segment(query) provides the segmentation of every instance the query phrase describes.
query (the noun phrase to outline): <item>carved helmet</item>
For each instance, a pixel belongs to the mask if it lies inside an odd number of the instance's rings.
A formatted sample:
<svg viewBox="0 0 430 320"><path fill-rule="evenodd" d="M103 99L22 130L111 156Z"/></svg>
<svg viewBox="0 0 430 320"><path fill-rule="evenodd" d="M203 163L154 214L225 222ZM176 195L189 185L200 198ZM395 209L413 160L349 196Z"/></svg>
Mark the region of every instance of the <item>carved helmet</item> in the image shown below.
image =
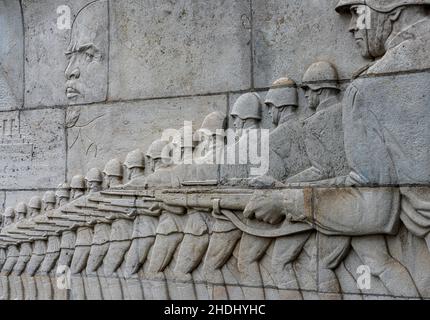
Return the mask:
<svg viewBox="0 0 430 320"><path fill-rule="evenodd" d="M68 198L70 197L70 186L67 182L59 185L55 193L56 198L57 197Z"/></svg>
<svg viewBox="0 0 430 320"><path fill-rule="evenodd" d="M262 111L261 100L260 96L256 93L247 93L240 96L233 106L231 113L230 112L231 116L236 116L243 120L252 119L262 120Z"/></svg>
<svg viewBox="0 0 430 320"><path fill-rule="evenodd" d="M4 212L3 215L5 217L12 219L15 217L15 209L11 207L7 207Z"/></svg>
<svg viewBox="0 0 430 320"><path fill-rule="evenodd" d="M121 162L117 159L113 159L106 163L104 170L102 172L108 176L123 177L123 168Z"/></svg>
<svg viewBox="0 0 430 320"><path fill-rule="evenodd" d="M303 77L302 84L303 88L309 88L315 90L326 88L339 89L338 81L339 79L337 71L335 67L331 63L324 61L318 61L309 66Z"/></svg>
<svg viewBox="0 0 430 320"><path fill-rule="evenodd" d="M138 149L131 151L127 156L125 161L124 164L128 169L137 168L144 168L145 166L145 162L143 153Z"/></svg>
<svg viewBox="0 0 430 320"><path fill-rule="evenodd" d="M277 80L272 84L271 88L267 94L265 100L265 104L271 104L278 108L286 106L291 106L298 107L298 96L296 84L295 82L287 77L285 77Z"/></svg>
<svg viewBox="0 0 430 320"><path fill-rule="evenodd" d="M347 11L351 6L356 5L365 5L376 11L386 13L391 11L397 8L402 6L417 5L425 5L430 6L430 0L340 0L335 9L338 13Z"/></svg>
<svg viewBox="0 0 430 320"><path fill-rule="evenodd" d="M215 135L217 134L217 130L224 129L225 126L226 116L224 113L220 112L213 112L205 117L200 129L199 128L196 132L197 135L203 132L209 133L211 135Z"/></svg>
<svg viewBox="0 0 430 320"><path fill-rule="evenodd" d="M73 177L71 181L70 186L73 189L84 189L86 188L85 184L85 180L84 176L80 175L77 175Z"/></svg>
<svg viewBox="0 0 430 320"><path fill-rule="evenodd" d="M15 211L17 214L21 214L25 215L27 212L27 205L23 202L19 202L21 203L18 203L15 209Z"/></svg>
<svg viewBox="0 0 430 320"><path fill-rule="evenodd" d="M44 194L43 198L43 202L45 203L49 203L54 204L56 203L56 193L52 191L48 191Z"/></svg>
<svg viewBox="0 0 430 320"><path fill-rule="evenodd" d="M85 179L86 180L89 182L102 182L103 180L102 174L98 168L93 168L88 171L86 176Z"/></svg>
<svg viewBox="0 0 430 320"><path fill-rule="evenodd" d="M39 209L39 211L42 207L42 201L40 197L39 196L35 196L31 198L28 204L28 207L34 209Z"/></svg>
<svg viewBox="0 0 430 320"><path fill-rule="evenodd" d="M160 139L156 139L150 146L146 154L147 157L152 159L154 160L158 159L169 158L169 153L170 149L165 147L168 147L169 143L167 141Z"/></svg>
<svg viewBox="0 0 430 320"><path fill-rule="evenodd" d="M197 143L195 142L193 138L194 128L191 126L184 126L177 130L177 134L174 135L172 141L173 145L185 148L193 148L195 147Z"/></svg>

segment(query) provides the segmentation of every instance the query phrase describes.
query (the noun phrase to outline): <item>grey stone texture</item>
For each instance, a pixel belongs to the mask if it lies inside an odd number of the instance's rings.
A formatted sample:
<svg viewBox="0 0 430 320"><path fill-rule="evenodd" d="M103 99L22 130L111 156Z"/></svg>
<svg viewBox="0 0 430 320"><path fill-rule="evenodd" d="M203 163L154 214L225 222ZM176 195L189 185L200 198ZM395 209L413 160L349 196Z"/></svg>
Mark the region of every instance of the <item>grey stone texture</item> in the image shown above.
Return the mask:
<svg viewBox="0 0 430 320"><path fill-rule="evenodd" d="M348 18L339 16L334 10L338 0L306 1L254 0L253 5L254 81L256 87L267 87L278 78L287 75L297 82L301 81L304 71L312 62L324 60L331 62L338 67L341 79L350 79L352 74L359 68L365 65L365 61L356 50L351 50L355 45L352 37L346 32L349 24Z"/></svg>
<svg viewBox="0 0 430 320"><path fill-rule="evenodd" d="M2 135L0 147L2 149L0 162L2 167L0 189L6 189L54 188L65 178L65 172L66 144L65 139L64 120L65 114L63 110L55 109L43 109L45 110L23 111L13 111L0 113L2 130Z"/></svg>
<svg viewBox="0 0 430 320"><path fill-rule="evenodd" d="M30 190L28 191L7 191L5 192L4 201L4 207L15 207L19 202L29 203L30 199L35 196L38 196L42 198L44 194L47 191L42 191Z"/></svg>
<svg viewBox="0 0 430 320"><path fill-rule="evenodd" d="M112 18L111 23L110 84L109 98L113 100L184 95L243 90L251 87L251 32L250 18L251 12L248 0L228 1L217 0L213 1L200 0L196 1L184 0L174 2L149 0L139 1L129 0L125 1L112 1L111 6Z"/></svg>
<svg viewBox="0 0 430 320"><path fill-rule="evenodd" d="M430 299L430 58L430 0L385 0L359 1L339 0L213 0L95 0L62 1L52 0L0 1L0 218L0 300L205 299L215 300L316 299L373 300ZM266 170L253 175L254 163L211 163L215 156L225 160L225 148L235 148L252 135L252 130L259 131L251 143L260 152ZM58 286L58 268L72 271L64 277L66 287ZM362 11L349 7L356 3L364 5L368 26L362 26ZM231 129L236 139L230 142L224 135L223 128ZM174 136L163 135L169 129L177 130ZM63 28L70 11L70 28ZM268 130L268 142L260 129ZM193 128L183 127L189 121Z"/></svg>
<svg viewBox="0 0 430 320"><path fill-rule="evenodd" d="M6 110L20 108L23 104L24 76L24 59L24 39L23 20L20 2L16 0L2 0L0 3L0 30L2 30L2 37L0 43L0 54L1 58L0 65L0 110Z"/></svg>

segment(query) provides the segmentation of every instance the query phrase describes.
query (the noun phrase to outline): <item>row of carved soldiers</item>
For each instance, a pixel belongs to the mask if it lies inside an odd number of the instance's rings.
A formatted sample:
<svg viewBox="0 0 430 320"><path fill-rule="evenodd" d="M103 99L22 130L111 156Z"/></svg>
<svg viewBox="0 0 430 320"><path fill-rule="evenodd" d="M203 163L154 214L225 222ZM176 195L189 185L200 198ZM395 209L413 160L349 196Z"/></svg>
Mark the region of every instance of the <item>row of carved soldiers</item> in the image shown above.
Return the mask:
<svg viewBox="0 0 430 320"><path fill-rule="evenodd" d="M5 210L1 239L1 290L3 299L120 299L129 298L144 299L195 298L228 299L266 299L265 285L260 268L261 261L272 245L271 270L277 289L289 289L280 295L284 298L302 298L294 264L308 240L315 236L315 232L305 232L287 237L258 237L248 234L224 217L212 215L211 209L154 204L136 215L115 212L111 206L107 210L110 214L95 214L109 196L101 190L118 190L117 196L122 199L127 198L127 191L147 189L168 188L217 184L218 167L204 161L216 153L219 130L224 128L226 119L222 113L214 112L206 117L196 135L200 143L184 144L184 135L172 148L179 148L182 159L190 151L193 155L193 165L169 161L174 152L164 152L171 147L167 141L159 139L151 145L146 155L151 174L145 175L145 155L139 150L132 151L126 158L123 166L117 158L109 161L102 172L95 168L90 170L86 176L79 175L72 178L69 184L62 184L55 193L48 191L42 199L32 198L27 206L23 203ZM318 62L310 66L303 79L305 95L313 115L303 121L298 117L298 96L296 84L286 77L276 81L266 96L265 105L269 107L275 128L270 135L270 171L264 176L247 180L250 186L265 187L312 183L333 178L336 185L349 170L346 162L342 140L341 109L338 98L340 92L336 69L328 62ZM257 93L248 93L239 97L231 111L239 141L245 137L248 129L261 128L262 101ZM335 269L341 260L332 261L330 253L343 243L338 237L325 237L319 236L327 245L328 254L319 263L319 272L333 282ZM224 268L233 257L237 259L238 282L241 286L241 293L230 289ZM61 273L70 269L70 290L59 290L58 280L65 279ZM51 227L30 224L42 213L47 218L37 222L52 223ZM244 177L241 172L233 170L229 177L233 182ZM251 223L252 217L242 211L242 215ZM129 208L135 208L135 202L130 198ZM415 289L413 284L403 288L410 291ZM417 292L406 292L411 296L416 296Z"/></svg>
<svg viewBox="0 0 430 320"><path fill-rule="evenodd" d="M145 177L145 155L139 150L133 151L127 156L123 166L117 158L109 161L102 172L96 168L91 169L86 176L78 175L72 178L69 184L61 184L56 192L48 191L42 199L34 196L27 205L20 203L15 208L7 208L4 214L3 241L8 240L0 251L2 255L2 295L4 299L65 298L64 292L56 290L57 270L64 271L61 267L70 267L72 295L73 299L146 298L166 299L177 295L192 299L198 297L191 273L203 262L203 281L208 284L207 297L219 299L235 298L228 295L222 270L240 241L238 269L245 285L245 298L264 298L263 282L258 270L258 263L265 250L253 251L254 238L245 236L230 220L211 218L210 211L192 208L177 208L164 206L160 211L154 208L152 214L133 217L123 215L111 220L101 219L94 221L74 219L68 215L71 222L48 236L29 236L31 228L19 234L10 231L24 219L32 219L41 213L57 212L62 213L79 199L105 189L120 188L124 186L152 188L179 186L171 181L181 180L208 181L213 175L214 167L205 165L181 166L168 161L165 151L168 141L158 140L151 145L146 155L153 174ZM311 109L317 112L335 106L334 118L342 116L336 106L339 89L336 69L327 62L317 62L310 67L304 76L305 92ZM332 162L317 166L320 171L309 169L309 155L298 161L287 159L290 155L298 158L303 157L303 152L297 153L305 139L299 139L285 154L285 167L276 163L267 176L251 180L250 185L272 185L272 182L299 173L295 181L313 181L336 176L330 166ZM276 128L272 133L278 141L278 130L296 128L298 100L297 88L289 78L283 78L276 81L266 97L265 104L271 109L272 121ZM262 112L261 98L255 92L240 96L230 112L240 138L247 130L261 128ZM292 263L302 250L295 250L285 267L278 254L274 254L273 263L279 287L299 290ZM224 129L225 116L215 111L206 118L198 132L213 140L202 147L209 153L213 150L218 129ZM164 272L175 256L175 263L173 280L182 282L183 286L177 285L173 293L169 291ZM147 260L147 279L152 279L151 284L142 285L136 276ZM194 152L199 149L199 145L185 146L181 138L182 157L187 146ZM305 233L301 242L301 248L311 235ZM275 251L281 250L281 242L276 241ZM326 137L332 145L340 140ZM264 239L266 249L273 240ZM293 297L301 297L298 291L290 293ZM331 154L338 160L343 155ZM292 162L297 168L287 167ZM200 157L206 153L199 150ZM313 158L314 163L322 160ZM312 149L312 141L307 148Z"/></svg>

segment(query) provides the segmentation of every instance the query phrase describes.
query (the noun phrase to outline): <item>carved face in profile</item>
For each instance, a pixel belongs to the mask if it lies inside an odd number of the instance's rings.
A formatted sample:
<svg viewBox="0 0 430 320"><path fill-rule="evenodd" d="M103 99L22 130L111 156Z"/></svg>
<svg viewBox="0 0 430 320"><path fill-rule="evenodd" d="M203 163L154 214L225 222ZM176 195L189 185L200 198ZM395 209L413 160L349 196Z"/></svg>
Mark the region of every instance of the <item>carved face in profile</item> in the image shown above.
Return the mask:
<svg viewBox="0 0 430 320"><path fill-rule="evenodd" d="M400 8L396 9L389 13L384 13L376 11L365 5L357 5L351 6L350 10L352 15L349 30L353 35L356 42L360 49L361 55L366 58L377 58L384 55L386 51L385 44L393 29L392 25L395 20L397 20L401 10Z"/></svg>
<svg viewBox="0 0 430 320"><path fill-rule="evenodd" d="M308 102L308 105L310 109L314 110L319 106L320 102L320 90L312 90L311 88L307 87L305 87L304 90L304 94Z"/></svg>
<svg viewBox="0 0 430 320"><path fill-rule="evenodd" d="M103 0L92 3L83 8L78 14L74 22L72 27L70 43L66 52L68 63L67 67L65 71L66 83L65 93L71 103L83 103L104 100L106 96L107 80L107 64L106 60L108 39L107 3Z"/></svg>

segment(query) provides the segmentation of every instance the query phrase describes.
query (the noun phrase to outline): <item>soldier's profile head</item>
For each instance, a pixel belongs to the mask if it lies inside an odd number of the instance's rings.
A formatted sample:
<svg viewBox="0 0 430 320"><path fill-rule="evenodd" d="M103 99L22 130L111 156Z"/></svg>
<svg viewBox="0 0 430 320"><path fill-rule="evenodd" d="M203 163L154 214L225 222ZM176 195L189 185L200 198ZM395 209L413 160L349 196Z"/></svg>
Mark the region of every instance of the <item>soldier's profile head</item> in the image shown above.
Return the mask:
<svg viewBox="0 0 430 320"><path fill-rule="evenodd" d="M130 181L134 179L144 175L145 165L145 157L141 150L139 149L135 149L128 154L124 162L124 166L126 171L126 175L129 182Z"/></svg>
<svg viewBox="0 0 430 320"><path fill-rule="evenodd" d="M104 187L108 189L116 186L121 185L123 177L123 166L121 162L117 159L113 159L106 163L104 170L103 171L103 175Z"/></svg>
<svg viewBox="0 0 430 320"><path fill-rule="evenodd" d="M266 96L265 101L265 105L269 108L269 112L272 118L272 122L274 126L278 126L280 124L291 114L297 109L298 105L298 95L296 83L288 77L282 77L274 82L271 87Z"/></svg>
<svg viewBox="0 0 430 320"><path fill-rule="evenodd" d="M427 15L430 4L430 0L341 0L336 7L336 11L340 13L351 13L351 19L349 28L360 50L361 55L366 58L373 59L381 57L386 53L388 44L391 38L418 19Z"/></svg>
<svg viewBox="0 0 430 320"><path fill-rule="evenodd" d="M23 202L19 202L21 203L18 203L15 209L16 217L15 216L15 221L19 221L26 218L28 210L28 209L27 205Z"/></svg>
<svg viewBox="0 0 430 320"><path fill-rule="evenodd" d="M107 0L98 0L90 3L81 9L73 22L71 33L70 42L65 54L68 60L68 64L65 71L66 83L66 96L72 102L89 102L91 96L99 96L104 94L105 87L106 61L108 42L108 29Z"/></svg>
<svg viewBox="0 0 430 320"><path fill-rule="evenodd" d="M59 185L55 193L56 199L56 206L59 207L63 206L64 205L68 202L70 198L71 188L68 182Z"/></svg>
<svg viewBox="0 0 430 320"><path fill-rule="evenodd" d="M46 212L54 209L56 204L56 195L54 191L47 191L44 195L42 200L43 206L43 212Z"/></svg>
<svg viewBox="0 0 430 320"><path fill-rule="evenodd" d="M42 207L42 200L39 196L35 196L31 198L28 204L28 215L31 217L38 216L36 215L40 214Z"/></svg>
<svg viewBox="0 0 430 320"><path fill-rule="evenodd" d="M3 225L3 226L7 226L13 223L15 218L15 209L12 207L7 207L4 212L3 215L4 220Z"/></svg>
<svg viewBox="0 0 430 320"><path fill-rule="evenodd" d="M148 160L151 172L155 172L159 169L167 165L171 164L171 158L173 150L172 150L171 146L168 141L161 139L156 139L150 146L147 151L146 156Z"/></svg>
<svg viewBox="0 0 430 320"><path fill-rule="evenodd" d="M258 128L262 118L262 105L260 96L256 93L247 93L240 96L234 104L230 115L233 119L233 125L239 136L241 135L243 129Z"/></svg>
<svg viewBox="0 0 430 320"><path fill-rule="evenodd" d="M93 168L88 171L88 172L85 178L86 181L88 186L89 193L93 193L101 191L102 187L103 177L101 171L97 168Z"/></svg>
<svg viewBox="0 0 430 320"><path fill-rule="evenodd" d="M302 87L310 109L316 110L317 108L323 100L339 93L340 89L338 82L339 79L337 71L334 65L326 61L317 61L309 66L304 75L302 81Z"/></svg>
<svg viewBox="0 0 430 320"><path fill-rule="evenodd" d="M84 195L86 187L85 180L84 176L80 175L74 175L72 179L70 184L71 190L70 198L74 200Z"/></svg>

